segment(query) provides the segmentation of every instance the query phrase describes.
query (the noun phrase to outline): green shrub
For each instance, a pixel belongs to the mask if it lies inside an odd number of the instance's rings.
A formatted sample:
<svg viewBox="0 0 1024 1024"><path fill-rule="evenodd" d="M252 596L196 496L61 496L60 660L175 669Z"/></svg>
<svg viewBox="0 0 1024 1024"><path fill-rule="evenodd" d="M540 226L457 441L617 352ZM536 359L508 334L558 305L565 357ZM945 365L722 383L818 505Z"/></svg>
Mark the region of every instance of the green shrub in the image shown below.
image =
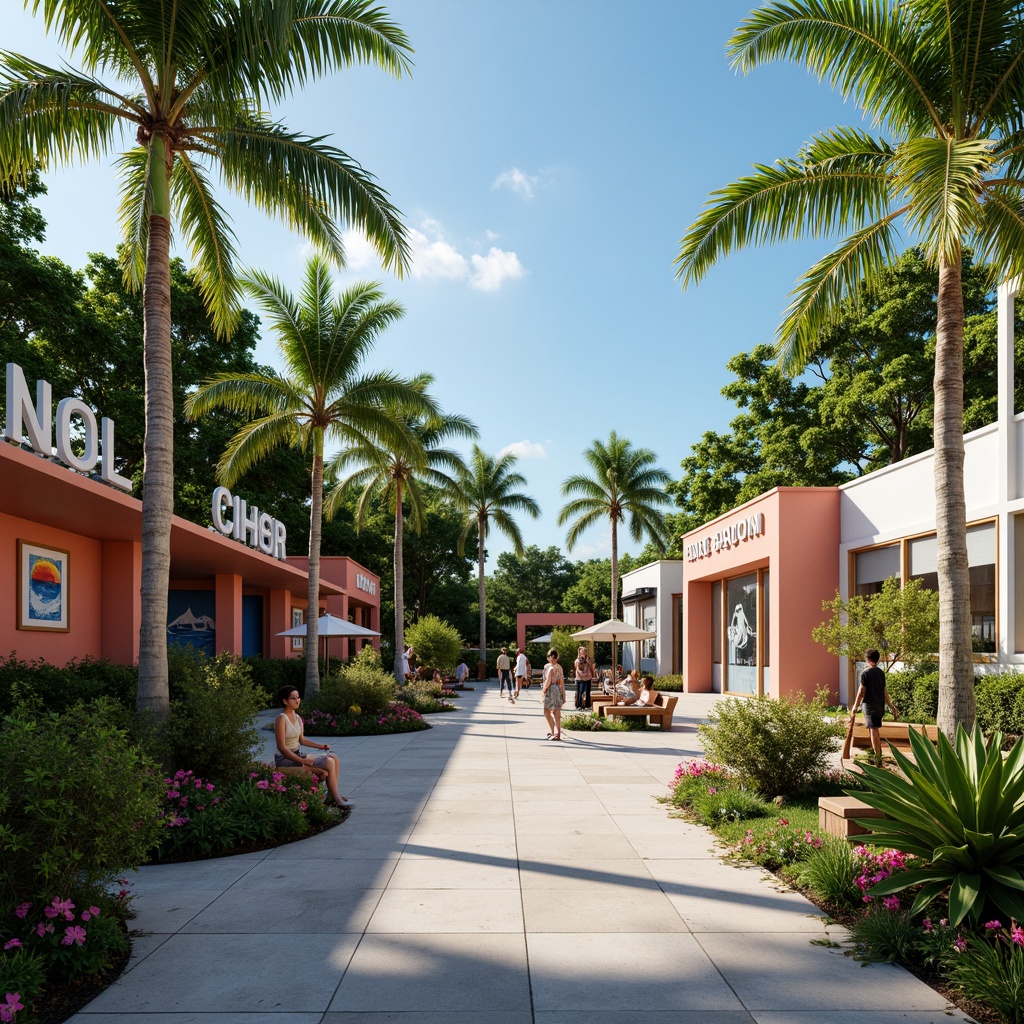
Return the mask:
<svg viewBox="0 0 1024 1024"><path fill-rule="evenodd" d="M399 695L400 701L419 714L427 714L451 711L455 710L454 706L442 700L442 685L431 681L424 680L410 682L401 687Z"/></svg>
<svg viewBox="0 0 1024 1024"><path fill-rule="evenodd" d="M820 692L810 703L801 697L787 698L762 697L719 701L710 711L707 724L700 726L698 731L708 760L724 765L739 774L765 796L788 795L799 791L806 786L807 780L823 771L828 765L828 759L844 729L843 725L825 719L826 701L824 692Z"/></svg>
<svg viewBox="0 0 1024 1024"><path fill-rule="evenodd" d="M406 644L414 647L417 664L431 671L438 669L447 673L452 673L458 663L462 647L462 640L457 630L446 622L433 615L426 615L415 623L406 627L404 635Z"/></svg>
<svg viewBox="0 0 1024 1024"><path fill-rule="evenodd" d="M859 796L864 802L883 811L884 817L860 821L872 831L871 842L920 858L924 866L894 874L869 889L871 896L888 896L920 885L911 913L918 914L948 889L949 919L955 927L965 918L975 923L1000 914L1024 921L1024 782L1024 740L1019 740L1004 759L1001 752L1002 734L995 733L987 746L977 723L970 732L958 727L955 748L940 731L936 746L911 729L909 737L916 764L898 751L894 752L901 774L865 765L866 788Z"/></svg>
<svg viewBox="0 0 1024 1024"><path fill-rule="evenodd" d="M99 887L115 875L143 863L159 838L160 828L157 813L163 787L162 771L115 725L116 705L105 699L61 713L41 712L37 706L21 705L0 724L0 907Z"/></svg>
<svg viewBox="0 0 1024 1024"><path fill-rule="evenodd" d="M260 739L254 725L256 714L267 706L266 695L252 681L248 665L223 653L212 660L190 648L168 649L171 702L171 717L164 723L151 727L143 723L143 741L147 749L172 770L182 768L222 785L244 778L253 760L253 751Z"/></svg>
<svg viewBox="0 0 1024 1024"><path fill-rule="evenodd" d="M1024 673L1006 673L981 676L977 679L975 691L977 721L985 732L998 731L1015 735L1024 735Z"/></svg>
<svg viewBox="0 0 1024 1024"><path fill-rule="evenodd" d="M250 671L254 684L266 693L270 703L275 702L278 690L286 685L297 690L303 697L305 682L305 659L301 657L274 659L264 658L258 654L242 659ZM321 678L325 678L327 673L322 671ZM336 660L331 658L332 666Z"/></svg>
<svg viewBox="0 0 1024 1024"><path fill-rule="evenodd" d="M666 674L655 678L655 689L662 691L669 691L680 692L684 691L684 678L682 674Z"/></svg>
<svg viewBox="0 0 1024 1024"><path fill-rule="evenodd" d="M1004 934L985 940L975 936L969 940L966 948L947 957L945 962L947 978L970 999L977 1000L995 1009L1009 1024L1024 1024L1024 947L1016 944Z"/></svg>
<svg viewBox="0 0 1024 1024"><path fill-rule="evenodd" d="M774 872L804 860L823 842L822 836L814 830L805 826L792 824L789 818L781 817L772 822L767 820L755 821L730 851L730 856L756 863Z"/></svg>
<svg viewBox="0 0 1024 1024"><path fill-rule="evenodd" d="M871 904L862 915L854 919L850 926L850 934L859 959L870 962L885 962L909 965L919 958L918 934L919 930L913 921L911 913L903 909L888 910L879 902Z"/></svg>
<svg viewBox="0 0 1024 1024"><path fill-rule="evenodd" d="M307 701L305 706L308 711L318 710L332 716L347 715L351 708L359 708L359 713L366 715L383 712L396 697L397 685L392 675L383 669L379 655L371 646L363 648L351 662L323 681L320 692Z"/></svg>
<svg viewBox="0 0 1024 1024"><path fill-rule="evenodd" d="M824 836L820 845L809 852L798 875L799 883L811 889L819 899L838 907L852 907L862 900L862 890L856 885L859 863L849 841L831 836Z"/></svg>
<svg viewBox="0 0 1024 1024"><path fill-rule="evenodd" d="M46 980L47 964L43 955L23 947L0 953L0 989L4 993L18 993L23 1004L28 1007L43 992ZM7 929L4 929L4 937L7 938Z"/></svg>
<svg viewBox="0 0 1024 1024"><path fill-rule="evenodd" d="M735 822L749 819L767 817L774 809L757 795L733 783L722 786L708 785L694 794L690 808L701 823L709 826L730 821Z"/></svg>
<svg viewBox="0 0 1024 1024"><path fill-rule="evenodd" d="M137 687L137 670L130 666L118 665L108 661L87 658L69 662L63 669L39 660L30 662L19 661L13 652L8 658L0 658L0 715L9 713L18 701L15 690L24 698L35 695L48 710L59 712L78 704L107 696L128 708L134 707Z"/></svg>
<svg viewBox="0 0 1024 1024"><path fill-rule="evenodd" d="M920 723L934 723L937 714L938 698L938 672L919 669L908 669L888 673L886 681L889 695L899 712L901 721Z"/></svg>

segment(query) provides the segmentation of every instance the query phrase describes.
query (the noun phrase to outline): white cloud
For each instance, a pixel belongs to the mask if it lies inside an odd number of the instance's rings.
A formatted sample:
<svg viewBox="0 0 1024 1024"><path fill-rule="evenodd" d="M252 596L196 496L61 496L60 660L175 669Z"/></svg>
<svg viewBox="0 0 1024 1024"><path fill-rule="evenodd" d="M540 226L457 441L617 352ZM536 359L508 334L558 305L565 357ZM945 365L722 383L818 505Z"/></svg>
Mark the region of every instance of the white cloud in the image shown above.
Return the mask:
<svg viewBox="0 0 1024 1024"><path fill-rule="evenodd" d="M473 271L470 281L471 286L482 291L495 291L507 280L514 280L524 276L525 270L516 253L502 250L492 246L485 257L475 253L471 258Z"/></svg>
<svg viewBox="0 0 1024 1024"><path fill-rule="evenodd" d="M468 257L446 238L443 226L436 220L428 218L420 222L419 228L410 228L409 238L413 251L411 271L413 278L427 280L465 281L475 289L488 292L498 290L506 281L521 278L526 272L516 253L508 252L492 246L486 254L473 253Z"/></svg>
<svg viewBox="0 0 1024 1024"><path fill-rule="evenodd" d="M346 269L354 271L363 271L371 269L379 270L381 264L377 251L364 233L356 229L351 229L343 232L343 241L346 257Z"/></svg>
<svg viewBox="0 0 1024 1024"><path fill-rule="evenodd" d="M492 185L492 189L507 188L523 196L527 199L532 199L534 195L534 190L540 180L538 176L529 175L516 166L499 174Z"/></svg>
<svg viewBox="0 0 1024 1024"><path fill-rule="evenodd" d="M546 459L548 455L544 442L534 442L527 440L515 442L503 448L498 454L499 458L507 454L523 459Z"/></svg>

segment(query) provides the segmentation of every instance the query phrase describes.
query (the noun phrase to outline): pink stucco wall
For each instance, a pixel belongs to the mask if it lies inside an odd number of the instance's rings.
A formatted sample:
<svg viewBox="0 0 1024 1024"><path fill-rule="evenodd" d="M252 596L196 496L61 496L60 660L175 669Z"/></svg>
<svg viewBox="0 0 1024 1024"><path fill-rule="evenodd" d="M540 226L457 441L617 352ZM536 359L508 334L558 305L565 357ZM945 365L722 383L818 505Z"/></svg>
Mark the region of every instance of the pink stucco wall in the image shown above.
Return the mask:
<svg viewBox="0 0 1024 1024"><path fill-rule="evenodd" d="M833 598L838 587L839 517L839 491L834 488L775 488L683 537L684 554L690 546L705 541L743 520L763 513L763 533L684 560L684 679L688 692L711 692L712 684L711 584L762 569L769 569L769 634L770 666L768 692L774 696L795 694L802 691L809 696L822 687L837 695L837 659L811 640L810 631L823 620L822 601Z"/></svg>

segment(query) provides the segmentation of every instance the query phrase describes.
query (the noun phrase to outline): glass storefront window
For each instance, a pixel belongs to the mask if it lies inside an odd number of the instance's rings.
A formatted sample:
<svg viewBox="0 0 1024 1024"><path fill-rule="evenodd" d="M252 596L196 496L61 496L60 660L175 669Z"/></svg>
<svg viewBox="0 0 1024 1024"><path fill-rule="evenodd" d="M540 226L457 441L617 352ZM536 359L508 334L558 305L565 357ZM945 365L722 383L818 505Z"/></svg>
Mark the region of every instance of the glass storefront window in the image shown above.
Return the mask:
<svg viewBox="0 0 1024 1024"><path fill-rule="evenodd" d="M757 574L752 574L727 581L727 610L729 622L726 632L728 648L727 690L734 693L757 694Z"/></svg>
<svg viewBox="0 0 1024 1024"><path fill-rule="evenodd" d="M762 642L764 673L764 692L768 693L768 667L771 663L770 646L770 572L766 569L762 574L762 596L763 606L762 629Z"/></svg>
<svg viewBox="0 0 1024 1024"><path fill-rule="evenodd" d="M890 577L901 577L901 572L899 543L855 553L855 595L860 596L868 596L881 592L883 582Z"/></svg>

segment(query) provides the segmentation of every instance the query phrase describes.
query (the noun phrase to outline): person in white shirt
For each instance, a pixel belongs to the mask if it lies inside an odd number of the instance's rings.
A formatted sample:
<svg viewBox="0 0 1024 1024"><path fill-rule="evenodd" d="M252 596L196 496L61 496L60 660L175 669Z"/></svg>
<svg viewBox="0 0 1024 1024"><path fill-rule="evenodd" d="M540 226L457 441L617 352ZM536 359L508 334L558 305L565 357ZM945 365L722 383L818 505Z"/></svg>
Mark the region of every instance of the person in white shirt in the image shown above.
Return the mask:
<svg viewBox="0 0 1024 1024"><path fill-rule="evenodd" d="M521 690L524 685L528 685L529 679L529 670L527 658L524 650L518 649L515 668L516 685L515 692L515 697L519 698Z"/></svg>

